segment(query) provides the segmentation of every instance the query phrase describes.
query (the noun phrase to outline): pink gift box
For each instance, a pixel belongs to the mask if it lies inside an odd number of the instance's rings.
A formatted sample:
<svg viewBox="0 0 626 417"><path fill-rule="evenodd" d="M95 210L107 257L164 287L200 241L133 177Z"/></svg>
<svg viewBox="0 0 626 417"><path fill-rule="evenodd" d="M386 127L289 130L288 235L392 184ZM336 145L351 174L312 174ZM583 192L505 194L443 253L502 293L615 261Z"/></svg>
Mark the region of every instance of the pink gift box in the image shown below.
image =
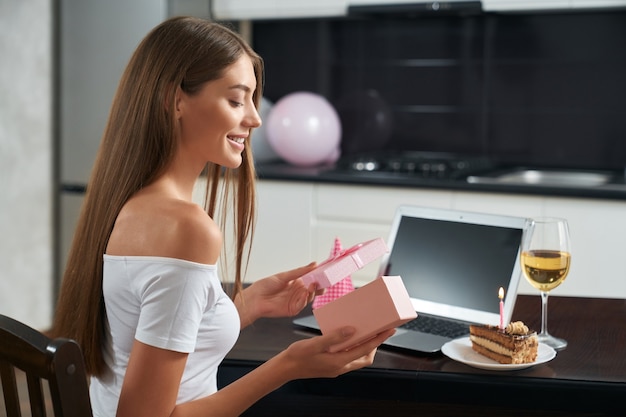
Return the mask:
<svg viewBox="0 0 626 417"><path fill-rule="evenodd" d="M304 283L307 287L316 282L319 289L326 288L332 286L382 255L389 250L387 246L382 238L378 238L358 244L342 252L338 255L330 258L320 264L317 268L301 277Z"/></svg>
<svg viewBox="0 0 626 417"><path fill-rule="evenodd" d="M340 351L359 344L390 328L394 328L417 317L416 313L406 289L400 276L382 276L359 288L313 311L315 317L323 334L327 334L341 327L352 326L356 328L356 332L348 341L332 347L332 351Z"/></svg>

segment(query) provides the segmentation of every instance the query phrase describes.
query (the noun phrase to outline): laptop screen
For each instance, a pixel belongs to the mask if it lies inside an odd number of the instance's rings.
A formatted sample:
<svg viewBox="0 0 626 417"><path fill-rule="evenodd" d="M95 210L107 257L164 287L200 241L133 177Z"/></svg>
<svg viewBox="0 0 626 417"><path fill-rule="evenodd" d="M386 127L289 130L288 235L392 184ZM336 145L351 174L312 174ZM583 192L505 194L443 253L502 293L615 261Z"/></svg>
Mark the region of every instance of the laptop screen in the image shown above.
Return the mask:
<svg viewBox="0 0 626 417"><path fill-rule="evenodd" d="M514 217L407 206L402 206L397 209L388 243L391 251L381 259L381 275L400 275L417 311L473 322L497 324L499 320L499 306L498 291L501 286L505 291L505 320L509 320L513 309L520 277L519 252L525 219Z"/></svg>

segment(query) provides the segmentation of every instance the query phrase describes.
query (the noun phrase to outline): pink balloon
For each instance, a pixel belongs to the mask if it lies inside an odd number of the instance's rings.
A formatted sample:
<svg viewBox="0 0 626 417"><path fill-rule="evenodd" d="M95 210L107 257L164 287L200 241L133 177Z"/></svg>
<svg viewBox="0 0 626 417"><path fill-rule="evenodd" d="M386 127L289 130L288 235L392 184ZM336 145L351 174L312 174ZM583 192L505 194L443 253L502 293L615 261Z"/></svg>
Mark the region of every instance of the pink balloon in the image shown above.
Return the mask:
<svg viewBox="0 0 626 417"><path fill-rule="evenodd" d="M326 161L328 163L333 164L339 160L341 156L341 150L339 146L337 146L329 156Z"/></svg>
<svg viewBox="0 0 626 417"><path fill-rule="evenodd" d="M277 154L291 164L301 166L312 166L332 160L339 146L341 138L341 125L339 117L333 106L323 97L317 94L308 92L295 92L287 95L276 102L268 115L266 133L268 142Z"/></svg>

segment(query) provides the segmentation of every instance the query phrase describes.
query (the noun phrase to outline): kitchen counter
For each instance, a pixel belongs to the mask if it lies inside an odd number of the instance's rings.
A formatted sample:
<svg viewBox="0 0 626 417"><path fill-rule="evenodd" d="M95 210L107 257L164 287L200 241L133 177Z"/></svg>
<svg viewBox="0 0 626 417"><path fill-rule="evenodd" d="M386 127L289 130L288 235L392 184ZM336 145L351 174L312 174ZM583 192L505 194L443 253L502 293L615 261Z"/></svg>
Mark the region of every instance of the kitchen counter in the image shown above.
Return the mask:
<svg viewBox="0 0 626 417"><path fill-rule="evenodd" d="M613 177L609 182L598 185L585 185L569 184L565 186L509 183L504 182L500 183L491 181L479 182L471 182L467 180L470 175L443 178L408 175L401 173L373 171L352 171L339 169L334 165L327 165L315 167L302 167L294 166L284 162L261 163L257 167L258 176L262 179L360 185L384 185L415 188L485 192L576 197L598 199L626 200L626 182L624 176L617 172L613 173Z"/></svg>

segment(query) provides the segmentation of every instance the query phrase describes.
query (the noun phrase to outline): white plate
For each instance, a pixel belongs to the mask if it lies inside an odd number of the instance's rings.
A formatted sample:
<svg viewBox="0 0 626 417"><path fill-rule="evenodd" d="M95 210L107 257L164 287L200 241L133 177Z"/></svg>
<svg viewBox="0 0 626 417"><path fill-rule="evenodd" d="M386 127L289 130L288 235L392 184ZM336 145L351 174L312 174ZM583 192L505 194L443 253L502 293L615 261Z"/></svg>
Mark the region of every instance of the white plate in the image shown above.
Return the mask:
<svg viewBox="0 0 626 417"><path fill-rule="evenodd" d="M551 347L543 343L539 343L536 361L532 363L516 364L501 364L496 361L479 354L472 349L471 342L469 337L463 337L446 343L441 350L445 355L454 360L479 369L502 371L506 371L523 369L550 361L556 356L556 351Z"/></svg>

